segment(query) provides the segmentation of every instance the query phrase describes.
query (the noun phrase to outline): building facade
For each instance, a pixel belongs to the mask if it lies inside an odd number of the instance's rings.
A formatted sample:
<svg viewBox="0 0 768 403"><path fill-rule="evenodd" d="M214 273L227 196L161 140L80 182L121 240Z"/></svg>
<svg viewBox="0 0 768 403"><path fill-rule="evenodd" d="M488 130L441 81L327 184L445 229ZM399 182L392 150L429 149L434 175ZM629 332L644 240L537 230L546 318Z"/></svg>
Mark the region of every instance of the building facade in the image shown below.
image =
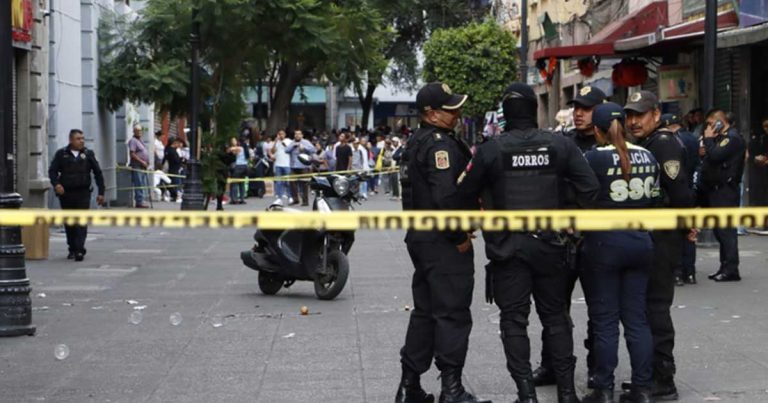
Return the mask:
<svg viewBox="0 0 768 403"><path fill-rule="evenodd" d="M582 86L591 85L601 88L613 102L623 103L630 94L641 89L658 94L664 112L684 114L702 105L701 82L703 76L705 0L632 0L568 2L549 0L529 0L528 24L530 35L528 64L536 67L529 71L528 82L534 86L540 98L540 126L553 127L555 114L564 108ZM760 130L760 120L768 116L768 103L763 101L764 84L768 78L765 60L768 44L768 0L719 0L717 14L717 52L716 57L714 106L733 113L735 125L747 140Z"/></svg>

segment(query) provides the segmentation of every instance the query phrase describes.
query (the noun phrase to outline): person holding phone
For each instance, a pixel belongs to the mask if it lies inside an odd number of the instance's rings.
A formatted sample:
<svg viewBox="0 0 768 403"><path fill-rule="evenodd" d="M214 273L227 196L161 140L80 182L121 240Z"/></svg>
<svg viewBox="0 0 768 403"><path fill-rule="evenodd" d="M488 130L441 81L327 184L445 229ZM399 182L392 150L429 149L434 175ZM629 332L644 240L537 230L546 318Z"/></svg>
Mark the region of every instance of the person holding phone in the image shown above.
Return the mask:
<svg viewBox="0 0 768 403"><path fill-rule="evenodd" d="M707 114L705 128L703 132L703 157L701 175L698 186L698 194L699 202L702 207L739 207L741 195L740 186L744 170L746 153L746 143L734 127L730 126L724 111L715 108ZM718 271L710 275L709 279L719 282L740 281L737 228L716 228L713 233L720 244L720 266Z"/></svg>

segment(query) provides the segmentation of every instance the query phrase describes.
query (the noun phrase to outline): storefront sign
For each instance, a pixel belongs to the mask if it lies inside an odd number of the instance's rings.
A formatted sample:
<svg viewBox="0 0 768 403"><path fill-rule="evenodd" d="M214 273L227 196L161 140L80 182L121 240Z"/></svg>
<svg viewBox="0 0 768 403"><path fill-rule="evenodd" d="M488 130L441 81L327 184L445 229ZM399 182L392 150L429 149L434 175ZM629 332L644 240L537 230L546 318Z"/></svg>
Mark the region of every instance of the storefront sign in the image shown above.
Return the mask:
<svg viewBox="0 0 768 403"><path fill-rule="evenodd" d="M676 65L671 66L663 66L659 67L659 94L661 102L667 102L685 100L695 98L697 90L695 86L694 75L692 66Z"/></svg>
<svg viewBox="0 0 768 403"><path fill-rule="evenodd" d="M32 38L33 16L32 0L11 0L12 14L12 38L14 46L27 49L31 47Z"/></svg>

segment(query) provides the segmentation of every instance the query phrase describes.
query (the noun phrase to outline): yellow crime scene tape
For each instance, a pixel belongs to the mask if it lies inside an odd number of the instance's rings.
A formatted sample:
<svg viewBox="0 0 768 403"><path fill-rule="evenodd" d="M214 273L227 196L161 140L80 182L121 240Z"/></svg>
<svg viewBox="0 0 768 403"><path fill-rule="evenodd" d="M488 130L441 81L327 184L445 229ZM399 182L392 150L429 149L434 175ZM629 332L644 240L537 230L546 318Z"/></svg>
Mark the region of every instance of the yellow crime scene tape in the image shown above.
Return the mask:
<svg viewBox="0 0 768 403"><path fill-rule="evenodd" d="M399 171L399 167L389 167L391 168L373 169L368 171L360 170L347 170L339 171L315 172L300 174L295 174L280 176L249 178L228 178L226 183L258 182L261 181L263 182L272 181L295 181L312 178L318 176L326 176L335 175L356 173L379 174L393 173Z"/></svg>
<svg viewBox="0 0 768 403"><path fill-rule="evenodd" d="M390 168L374 169L368 171L358 170L328 171L330 172L314 172L302 174L295 174L280 176L249 178L228 178L226 183L264 182L273 181L294 181L311 178L317 176L325 176L341 174L345 174L365 172L372 174L393 173L398 171L399 167L395 166ZM115 169L120 170L131 171L152 174L156 173L156 171L145 170L118 165ZM166 176L173 177L186 178L186 175L180 175L165 173ZM131 190L126 188L120 190Z"/></svg>
<svg viewBox="0 0 768 403"><path fill-rule="evenodd" d="M0 225L15 225L26 226L38 224L61 225L90 225L108 227L220 228L256 227L267 230L288 229L366 230L443 230L530 231L541 231L571 229L584 231L605 230L662 230L699 228L768 227L768 208L755 208L660 209L626 210L556 210L506 211L371 211L323 213L265 212L236 211L230 212L182 211L84 210L41 210L37 209L3 210L0 214Z"/></svg>

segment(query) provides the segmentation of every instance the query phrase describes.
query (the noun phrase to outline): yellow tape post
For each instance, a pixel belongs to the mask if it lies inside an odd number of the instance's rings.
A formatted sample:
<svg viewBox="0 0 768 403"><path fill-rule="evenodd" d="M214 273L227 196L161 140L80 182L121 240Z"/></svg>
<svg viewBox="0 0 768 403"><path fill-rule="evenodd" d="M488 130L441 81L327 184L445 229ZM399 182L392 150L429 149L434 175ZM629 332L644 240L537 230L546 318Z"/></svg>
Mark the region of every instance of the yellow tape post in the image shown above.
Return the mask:
<svg viewBox="0 0 768 403"><path fill-rule="evenodd" d="M720 208L716 209L655 209L633 210L485 211L369 211L321 213L265 212L237 211L225 212L178 211L94 210L39 210L35 209L5 210L0 215L0 225L67 224L76 225L80 224L109 227L219 228L257 227L266 230L285 229L371 230L437 230L538 231L572 229L586 231L601 230L661 230L699 228L768 227L768 208Z"/></svg>

